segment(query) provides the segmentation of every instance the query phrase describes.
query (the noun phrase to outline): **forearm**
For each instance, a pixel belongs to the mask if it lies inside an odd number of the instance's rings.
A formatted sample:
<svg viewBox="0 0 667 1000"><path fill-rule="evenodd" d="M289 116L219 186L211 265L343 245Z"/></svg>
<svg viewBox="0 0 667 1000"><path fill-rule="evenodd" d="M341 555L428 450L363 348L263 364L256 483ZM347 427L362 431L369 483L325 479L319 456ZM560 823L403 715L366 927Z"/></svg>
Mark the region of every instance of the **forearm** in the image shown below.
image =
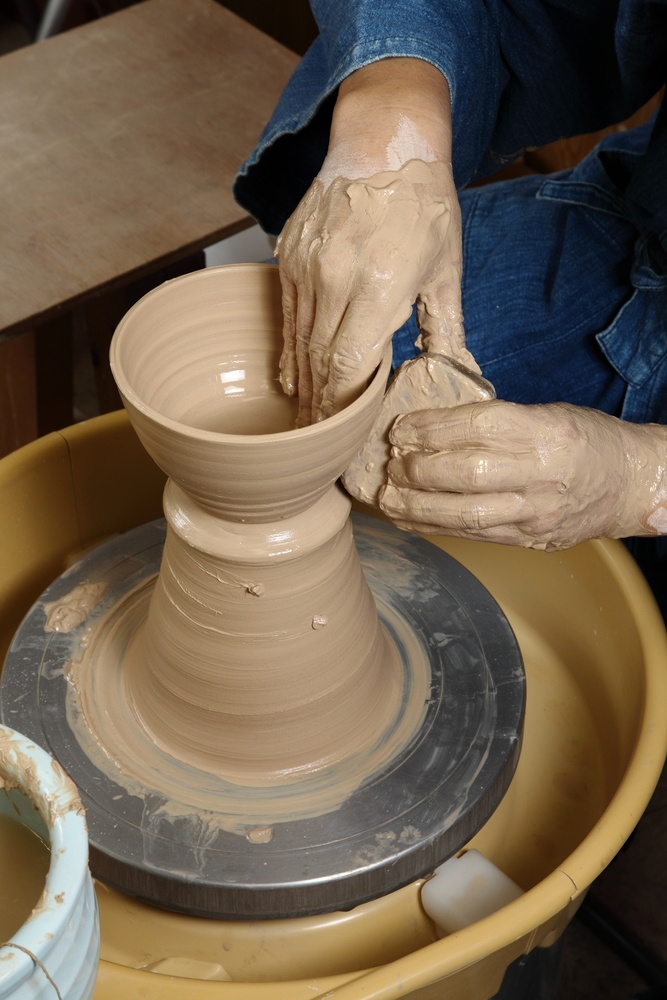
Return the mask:
<svg viewBox="0 0 667 1000"><path fill-rule="evenodd" d="M451 163L451 128L449 88L445 77L435 66L421 59L391 58L369 64L354 72L341 83L333 115L328 155L319 178L327 184L336 176L346 176L351 179L370 176L381 171L398 169L411 159Z"/></svg>

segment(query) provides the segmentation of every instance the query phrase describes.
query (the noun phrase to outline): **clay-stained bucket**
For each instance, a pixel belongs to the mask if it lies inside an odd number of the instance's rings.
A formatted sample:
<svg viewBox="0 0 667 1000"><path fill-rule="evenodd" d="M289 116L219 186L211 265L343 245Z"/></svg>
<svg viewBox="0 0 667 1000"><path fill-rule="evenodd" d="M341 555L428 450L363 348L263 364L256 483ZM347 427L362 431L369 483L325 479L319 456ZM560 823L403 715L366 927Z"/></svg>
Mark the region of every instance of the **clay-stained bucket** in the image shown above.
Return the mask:
<svg viewBox="0 0 667 1000"><path fill-rule="evenodd" d="M58 763L43 750L12 729L0 725L0 831L5 849L0 856L0 891L5 894L4 906L8 905L8 885L15 872L3 871L3 867L28 853L35 867L41 859L36 853L35 836L43 840L46 872L40 896L38 889L32 910L25 921L7 936L0 949L0 997L15 1000L86 1000L93 996L99 960L99 920L93 884L88 868L88 838L83 810L75 788ZM20 913L21 889L12 901Z"/></svg>

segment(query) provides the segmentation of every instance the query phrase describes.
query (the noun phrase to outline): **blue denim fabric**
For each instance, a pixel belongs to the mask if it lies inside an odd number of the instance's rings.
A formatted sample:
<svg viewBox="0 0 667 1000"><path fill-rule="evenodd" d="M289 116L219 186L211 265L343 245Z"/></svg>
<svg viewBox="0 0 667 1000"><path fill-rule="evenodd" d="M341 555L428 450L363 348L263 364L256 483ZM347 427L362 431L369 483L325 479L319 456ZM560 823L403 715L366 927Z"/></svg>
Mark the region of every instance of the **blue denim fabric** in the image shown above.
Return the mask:
<svg viewBox="0 0 667 1000"><path fill-rule="evenodd" d="M241 169L235 183L235 195L268 232L277 234L311 183L326 154L332 109L339 83L354 70L388 56L420 57L438 67L448 80L452 98L454 174L460 188L476 176L487 175L527 145L540 145L562 136L590 131L623 119L659 90L667 76L667 0L422 0L310 0L321 33L298 66L256 148ZM626 198L646 226L660 232L667 227L667 109L663 109L651 146L636 177L629 183Z"/></svg>
<svg viewBox="0 0 667 1000"><path fill-rule="evenodd" d="M620 164L641 152L642 130L605 139L577 168L545 177L530 176L461 192L464 261L462 291L467 344L500 397L523 403L563 401L598 408L634 422L667 422L667 257L651 233L641 233L627 216L625 203L608 172L610 160ZM394 336L394 364L415 355L416 323L414 315Z"/></svg>

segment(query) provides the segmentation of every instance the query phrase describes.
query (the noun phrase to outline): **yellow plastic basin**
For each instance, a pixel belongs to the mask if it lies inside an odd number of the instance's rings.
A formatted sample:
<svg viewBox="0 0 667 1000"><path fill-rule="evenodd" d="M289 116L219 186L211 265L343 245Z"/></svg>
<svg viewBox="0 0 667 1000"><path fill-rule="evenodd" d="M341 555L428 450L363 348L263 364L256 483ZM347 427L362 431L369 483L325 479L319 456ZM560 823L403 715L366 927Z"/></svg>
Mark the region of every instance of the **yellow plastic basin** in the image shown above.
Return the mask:
<svg viewBox="0 0 667 1000"><path fill-rule="evenodd" d="M526 891L519 900L468 928L439 941L419 902L419 883L348 913L271 923L226 923L163 913L99 886L103 955L95 1000L140 997L144 1000L310 1000L324 996L339 1000L442 999L445 979L447 1000L488 1000L499 989L508 963L535 947L550 945L567 925L588 886L615 855L640 818L656 784L667 752L667 642L662 620L641 574L620 543L594 540L567 552L549 554L442 538L434 541L470 569L496 597L514 628L525 660L528 693L524 744L520 763L506 798L472 843ZM114 413L50 435L0 460L0 660L25 612L48 584L85 550L111 536L161 515L162 475L142 450L123 413Z"/></svg>

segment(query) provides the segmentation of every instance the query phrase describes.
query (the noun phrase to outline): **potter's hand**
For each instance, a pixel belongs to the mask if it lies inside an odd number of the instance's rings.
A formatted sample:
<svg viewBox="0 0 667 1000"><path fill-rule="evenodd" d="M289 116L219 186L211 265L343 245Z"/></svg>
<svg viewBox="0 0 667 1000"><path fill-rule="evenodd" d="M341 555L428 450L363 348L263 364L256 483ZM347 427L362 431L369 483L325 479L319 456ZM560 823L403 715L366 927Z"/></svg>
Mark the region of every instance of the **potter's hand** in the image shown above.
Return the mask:
<svg viewBox="0 0 667 1000"><path fill-rule="evenodd" d="M590 538L667 534L667 428L660 425L634 425L594 410L560 403L528 406L495 400L442 410L422 411L398 417L392 429L393 456L388 467L389 482L381 497L381 507L400 527L427 533L440 533L548 550L564 548Z"/></svg>
<svg viewBox="0 0 667 1000"><path fill-rule="evenodd" d="M329 152L321 171L283 230L276 247L282 276L285 344L281 366L283 389L299 396L301 425L332 414L354 399L373 372L394 332L409 317L413 303L417 301L424 348L459 358L476 370L474 362L465 350L460 301L461 242L459 207L451 170L451 129L448 88L438 69L420 60L388 59L358 71L342 84L334 115Z"/></svg>

